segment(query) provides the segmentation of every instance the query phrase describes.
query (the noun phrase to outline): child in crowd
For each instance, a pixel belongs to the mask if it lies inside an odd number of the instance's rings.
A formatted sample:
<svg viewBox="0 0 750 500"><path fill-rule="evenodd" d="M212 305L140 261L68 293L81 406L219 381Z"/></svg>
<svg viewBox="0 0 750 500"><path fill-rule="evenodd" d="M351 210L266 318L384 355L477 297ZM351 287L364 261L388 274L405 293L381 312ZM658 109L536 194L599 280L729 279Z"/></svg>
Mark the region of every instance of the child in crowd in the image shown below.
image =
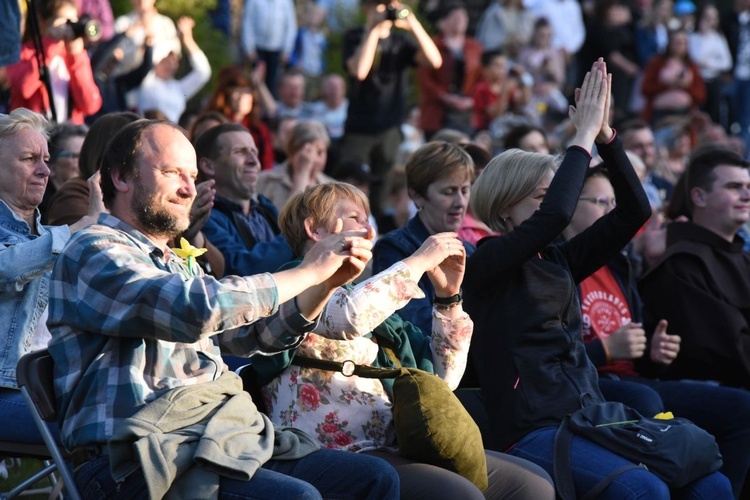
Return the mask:
<svg viewBox="0 0 750 500"><path fill-rule="evenodd" d="M488 129L491 121L506 112L516 90L515 81L506 79L507 58L501 49L483 53L481 58L482 66L483 80L476 85L473 97L474 103L472 122L475 129L480 130Z"/></svg>

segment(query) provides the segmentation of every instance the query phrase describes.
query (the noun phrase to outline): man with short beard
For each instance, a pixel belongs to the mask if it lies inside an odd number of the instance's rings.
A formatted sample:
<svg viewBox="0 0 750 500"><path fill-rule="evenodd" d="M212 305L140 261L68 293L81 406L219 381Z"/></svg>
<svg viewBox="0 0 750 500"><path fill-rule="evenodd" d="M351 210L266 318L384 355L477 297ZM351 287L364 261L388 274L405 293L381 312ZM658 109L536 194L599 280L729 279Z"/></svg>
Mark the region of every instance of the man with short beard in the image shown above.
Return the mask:
<svg viewBox="0 0 750 500"><path fill-rule="evenodd" d="M51 280L49 326L62 442L71 452L78 490L90 496L125 499L139 497L241 498L344 497L381 499L398 496L398 479L392 467L371 457L317 449L310 436L275 430L267 418L259 414L236 374L229 372L221 357L222 352L248 357L258 353L273 353L294 347L317 325L317 317L335 289L358 275L371 255L371 234L336 233L313 247L313 255L293 270L247 277L231 276L218 280L204 274L185 247L181 259L167 247L168 241L188 228L197 172L195 151L181 129L167 122L140 120L125 127L112 138L102 162L102 192L109 214L102 214L97 224L76 234L58 257Z"/></svg>

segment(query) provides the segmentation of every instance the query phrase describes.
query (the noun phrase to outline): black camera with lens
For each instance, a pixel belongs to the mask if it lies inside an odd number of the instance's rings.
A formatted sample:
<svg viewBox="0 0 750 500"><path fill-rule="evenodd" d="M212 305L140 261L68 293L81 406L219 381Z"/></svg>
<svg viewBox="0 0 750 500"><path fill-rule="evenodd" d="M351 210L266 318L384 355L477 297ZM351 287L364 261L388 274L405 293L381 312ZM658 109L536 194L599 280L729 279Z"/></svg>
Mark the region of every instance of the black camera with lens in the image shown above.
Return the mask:
<svg viewBox="0 0 750 500"><path fill-rule="evenodd" d="M401 8L399 9L390 4L386 5L386 14L385 18L391 21L395 21L398 19L405 19L408 15L410 11L406 8Z"/></svg>
<svg viewBox="0 0 750 500"><path fill-rule="evenodd" d="M87 42L96 42L100 40L102 35L101 26L98 20L93 19L87 15L83 15L79 20L74 22L69 20L68 19L67 24L70 28L73 34L73 38L82 38Z"/></svg>

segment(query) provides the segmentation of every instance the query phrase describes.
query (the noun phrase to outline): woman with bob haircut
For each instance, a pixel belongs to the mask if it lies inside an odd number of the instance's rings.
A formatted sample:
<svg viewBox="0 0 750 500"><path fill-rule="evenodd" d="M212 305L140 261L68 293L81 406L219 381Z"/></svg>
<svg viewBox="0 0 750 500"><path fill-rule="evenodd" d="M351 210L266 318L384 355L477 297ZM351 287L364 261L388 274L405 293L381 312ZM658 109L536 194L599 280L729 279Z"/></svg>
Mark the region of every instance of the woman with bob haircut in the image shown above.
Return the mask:
<svg viewBox="0 0 750 500"><path fill-rule="evenodd" d="M261 119L262 113L270 116L275 113L275 102L261 77L257 74L249 75L241 66L229 66L220 70L212 93L203 111L215 111L223 114L230 122L242 124L249 130L258 148L258 156L262 170L269 170L274 166L273 138L270 129ZM191 140L195 140L198 135L191 135Z"/></svg>
<svg viewBox="0 0 750 500"><path fill-rule="evenodd" d="M258 192L266 196L280 211L292 194L304 191L308 187L335 180L323 173L327 158L327 152L330 145L330 138L325 127L322 123L314 121L300 121L293 128L289 136L286 147L287 159L272 170L261 172L257 185Z"/></svg>
<svg viewBox="0 0 750 500"><path fill-rule="evenodd" d="M410 197L416 205L418 212L406 225L381 237L373 249L373 273L378 273L412 254L432 235L444 232L456 232L460 229L469 204L469 194L474 175L474 164L472 158L462 147L442 141L435 141L423 145L412 154L406 165L407 188ZM432 306L436 293L429 279L425 275L418 283L425 297L413 300L400 311L400 315L424 331L430 331L431 325ZM468 257L475 248L473 244L463 242Z"/></svg>
<svg viewBox="0 0 750 500"><path fill-rule="evenodd" d="M396 312L413 297L422 296L417 282L423 275L432 282L439 296L450 297L460 290L465 265L465 249L453 232L432 235L411 255L357 286L339 288L329 300L316 330L308 335L296 349L254 361L251 366L259 378L268 415L276 425L296 427L314 437L323 447L371 454L390 462L400 475L401 498L449 499L514 498L554 498L553 487L546 473L533 464L494 452L486 452L489 486L484 494L471 482L458 474L436 466L415 462L397 454L391 397L391 381L357 377L297 364L297 356L340 362L350 360L359 365L390 367L394 366L382 346L389 346L404 366L416 367L439 376L453 389L457 386L465 368L473 323L460 304L433 307L430 330L424 332L402 319ZM369 202L360 189L345 183L333 182L312 187L292 196L279 216L280 229L300 259L316 241L333 232L347 232L373 235L368 222Z"/></svg>
<svg viewBox="0 0 750 500"><path fill-rule="evenodd" d="M491 160L472 188L472 205L475 215L491 228L503 232L502 236L485 238L469 260L464 285L466 309L476 323L471 355L480 381L491 426L489 447L532 461L553 475L554 438L561 419L584 406L603 402L594 365L588 360L582 336L581 308L576 285L599 268L624 247L651 215L648 200L608 119L611 82L605 63L600 58L586 75L568 112L577 132L561 163L556 157L511 149ZM566 242L559 238L574 214L589 166L594 141L609 171L618 206L592 226ZM576 492L587 492L610 473L632 462L581 437L574 436L571 451L571 465ZM667 484L646 469L636 468L619 474L598 498L611 499L636 498L671 498ZM720 473L701 477L674 495L731 496L730 484Z"/></svg>

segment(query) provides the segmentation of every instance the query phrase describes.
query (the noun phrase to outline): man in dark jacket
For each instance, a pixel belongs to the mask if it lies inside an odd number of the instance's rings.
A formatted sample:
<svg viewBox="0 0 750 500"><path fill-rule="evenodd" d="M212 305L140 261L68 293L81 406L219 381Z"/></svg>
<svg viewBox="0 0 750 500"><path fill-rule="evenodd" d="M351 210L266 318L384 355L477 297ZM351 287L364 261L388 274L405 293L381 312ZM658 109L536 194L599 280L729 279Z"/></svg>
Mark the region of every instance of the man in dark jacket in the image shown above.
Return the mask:
<svg viewBox="0 0 750 500"><path fill-rule="evenodd" d="M201 134L196 143L199 168L203 176L214 179L217 194L211 214L203 229L206 238L220 250L225 260L225 274L245 275L276 271L282 265L294 258L293 252L280 234L277 222L277 210L269 200L255 192L260 167L257 148L250 132L242 125L229 123L214 127Z"/></svg>
<svg viewBox="0 0 750 500"><path fill-rule="evenodd" d="M396 0L361 0L367 21L363 27L354 28L345 33L343 45L343 66L349 77L349 107L339 162L357 161L369 164L372 168L375 180L371 197L372 210L375 215L380 215L379 196L383 179L394 163L401 139L400 125L403 121L407 94L407 68L419 65L428 65L436 69L443 63L440 52L415 15Z"/></svg>
<svg viewBox="0 0 750 500"><path fill-rule="evenodd" d="M684 176L675 187L675 193L684 193L687 213L692 217L690 222L671 224L667 230L667 249L663 257L644 278L640 285L644 304L644 321L648 333L662 317L668 321L671 329L682 336L680 355L662 374L662 378L712 380L726 385L750 388L750 257L742 249L744 243L737 233L750 218L750 174L747 163L731 151L713 146L696 151L691 158Z"/></svg>

